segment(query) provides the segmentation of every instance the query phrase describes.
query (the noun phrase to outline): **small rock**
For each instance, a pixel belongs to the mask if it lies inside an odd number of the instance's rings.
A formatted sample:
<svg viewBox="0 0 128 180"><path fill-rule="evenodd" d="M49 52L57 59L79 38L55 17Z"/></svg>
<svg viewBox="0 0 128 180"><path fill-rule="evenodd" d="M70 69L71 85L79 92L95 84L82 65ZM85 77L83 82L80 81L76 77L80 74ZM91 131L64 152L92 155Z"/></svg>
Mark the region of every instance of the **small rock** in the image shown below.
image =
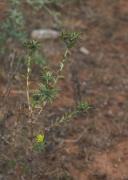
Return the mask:
<svg viewBox="0 0 128 180"><path fill-rule="evenodd" d="M90 54L89 50L84 47L81 47L80 50L80 52L86 55L89 55Z"/></svg>
<svg viewBox="0 0 128 180"><path fill-rule="evenodd" d="M114 168L118 168L118 164L114 164Z"/></svg>
<svg viewBox="0 0 128 180"><path fill-rule="evenodd" d="M57 39L60 35L61 34L57 31L49 29L41 29L37 30L33 30L31 34L31 36L33 39L40 40L53 39Z"/></svg>
<svg viewBox="0 0 128 180"><path fill-rule="evenodd" d="M113 111L112 110L108 110L108 113L107 114L112 117L113 117Z"/></svg>

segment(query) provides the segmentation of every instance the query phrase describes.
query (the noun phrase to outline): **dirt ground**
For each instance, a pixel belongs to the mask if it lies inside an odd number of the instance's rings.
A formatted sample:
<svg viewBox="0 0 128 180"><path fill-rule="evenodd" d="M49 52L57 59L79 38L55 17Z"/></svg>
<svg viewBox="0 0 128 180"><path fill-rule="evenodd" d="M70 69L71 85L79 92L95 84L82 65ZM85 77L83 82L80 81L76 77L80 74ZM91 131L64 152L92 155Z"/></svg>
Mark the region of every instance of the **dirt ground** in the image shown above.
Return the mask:
<svg viewBox="0 0 128 180"><path fill-rule="evenodd" d="M128 0L81 0L81 1L53 7L61 13L61 20L64 28L70 30L81 31L81 37L76 47L72 50L72 54L70 58L70 62L65 72L66 78L60 85L63 91L60 96L51 107L46 110L48 114L45 121L41 115L39 125L47 125L49 121L73 106L80 100L87 101L92 104L95 108L64 125L53 130L47 138L48 145L45 151L39 154L35 154L33 160L33 179L36 180L128 180L128 56L127 52L128 48L128 32L127 28L128 14ZM0 180L31 180L28 167L31 160L26 149L29 142L24 139L28 131L29 124L27 122L27 109L25 105L26 100L24 80L18 74L15 78L10 94L1 107L0 114L0 119L5 119L0 124L1 140L0 155ZM41 10L38 14L33 14L31 9L25 6L24 12L27 16L28 26L29 31L36 28L58 28L53 18L45 12ZM49 60L53 67L56 65L63 53L63 44L58 40L50 41L42 42L42 50ZM0 88L1 95L6 87L8 75L8 67L3 63L6 59L1 59ZM82 52L81 48L86 48L88 53ZM3 104L3 97L1 96L1 103ZM23 158L26 153L26 159ZM18 162L15 164L14 160ZM5 135L6 139L3 138Z"/></svg>

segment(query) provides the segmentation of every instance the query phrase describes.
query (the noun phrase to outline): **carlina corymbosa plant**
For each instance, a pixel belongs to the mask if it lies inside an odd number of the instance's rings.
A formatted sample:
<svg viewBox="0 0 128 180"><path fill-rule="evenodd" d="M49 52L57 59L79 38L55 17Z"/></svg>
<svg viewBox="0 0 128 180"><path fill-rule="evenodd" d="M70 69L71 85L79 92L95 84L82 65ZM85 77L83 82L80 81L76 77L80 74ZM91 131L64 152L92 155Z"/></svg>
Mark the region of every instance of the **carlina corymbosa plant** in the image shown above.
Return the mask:
<svg viewBox="0 0 128 180"><path fill-rule="evenodd" d="M34 125L33 121L38 121L39 117L39 115L43 112L46 107L51 105L54 101L57 95L59 94L60 90L57 86L60 79L62 79L62 73L65 66L68 61L68 58L71 53L70 52L71 48L73 48L80 35L80 33L76 32L62 32L60 38L61 36L61 38L65 44L65 51L62 60L59 62L58 69L55 73L49 66L40 67L42 68L40 81L37 86L37 89L33 92L30 87L30 79L33 72L33 64L35 64L36 59L33 58L34 53L37 51L40 46L40 45L37 41L33 40L28 41L23 45L25 45L26 53L26 62L27 66L26 79L26 90L28 109L28 115L30 124L31 132L31 158L33 158L32 155L34 150L41 152L45 147L46 142L45 127L41 128L45 130L39 132L35 136L33 133ZM49 129L49 134L51 129L61 125L64 123L68 122L75 117L76 117L81 113L86 112L92 107L86 102L80 102L78 105L71 110L65 113L60 117L57 117L55 121L48 129ZM33 173L32 170L32 166L31 169L31 174Z"/></svg>

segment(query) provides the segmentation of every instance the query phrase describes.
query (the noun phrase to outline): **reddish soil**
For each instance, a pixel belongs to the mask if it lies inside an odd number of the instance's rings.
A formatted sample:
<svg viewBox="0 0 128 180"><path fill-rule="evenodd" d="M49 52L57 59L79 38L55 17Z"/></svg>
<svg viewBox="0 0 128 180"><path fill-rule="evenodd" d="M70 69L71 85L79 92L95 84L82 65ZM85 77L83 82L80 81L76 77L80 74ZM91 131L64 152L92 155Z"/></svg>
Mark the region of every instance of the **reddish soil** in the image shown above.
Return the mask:
<svg viewBox="0 0 128 180"><path fill-rule="evenodd" d="M61 127L52 130L51 134L47 136L48 145L45 151L39 154L34 154L33 163L33 179L36 180L128 180L128 56L127 52L128 46L127 19L128 20L128 0L81 0L80 2L72 3L55 7L52 9L57 9L61 14L61 20L64 28L70 30L81 31L81 37L76 48L73 49L69 64L65 71L66 78L60 85L63 91L52 106L46 110L47 114L45 118L41 115L39 123L35 128L35 132L38 128L37 126L48 126L48 123L53 119L75 105L79 100L86 101L92 104L95 108L90 110L87 114L82 115ZM28 135L29 124L27 121L27 108L25 104L26 100L24 80L19 74L15 77L10 95L6 100L4 104L1 108L0 116L5 122L0 123L1 135L6 137L6 141L1 144L0 153L2 154L0 158L0 176L7 180L25 180L31 180L30 174L26 164L30 164L31 158L26 150L30 143L23 138ZM29 31L38 27L52 27L56 28L57 26L52 17L42 10L36 14L32 13L30 6L25 8L29 10L23 12L27 15L28 27ZM60 59L64 50L63 45L59 40L51 41L42 42L42 52L48 57L50 64L54 67ZM0 80L1 81L0 92L6 89L8 67L1 65ZM11 166L6 163L9 158L18 160L16 165L13 167L12 162ZM85 54L80 51L81 46L89 50L89 54ZM23 160L25 155L27 159ZM0 101L3 103L3 99Z"/></svg>

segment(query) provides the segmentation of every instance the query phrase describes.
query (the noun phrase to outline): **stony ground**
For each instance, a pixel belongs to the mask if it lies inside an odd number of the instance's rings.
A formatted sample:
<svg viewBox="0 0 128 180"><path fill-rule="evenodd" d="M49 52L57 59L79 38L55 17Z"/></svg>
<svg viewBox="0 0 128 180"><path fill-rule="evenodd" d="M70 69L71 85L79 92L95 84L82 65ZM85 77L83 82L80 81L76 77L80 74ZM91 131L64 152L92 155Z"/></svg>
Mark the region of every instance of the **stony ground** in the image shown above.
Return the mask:
<svg viewBox="0 0 128 180"><path fill-rule="evenodd" d="M69 64L65 72L66 78L60 85L63 90L60 98L58 98L51 108L47 109L48 114L47 119L55 118L59 114L72 107L80 100L90 102L95 108L86 114L75 119L62 127L53 130L52 135L48 137L49 144L46 150L42 153L34 155L33 162L33 179L40 180L104 180L128 180L128 173L127 169L128 165L128 56L127 52L128 44L127 24L128 16L128 4L127 0L90 0L82 1L57 7L55 7L61 14L61 20L64 28L81 32L81 37L76 48L73 49ZM21 84L21 77L16 76L9 96L1 107L0 116L4 119L4 123L0 123L1 133L2 137L6 136L6 140L1 139L0 175L0 179L10 180L14 179L19 180L30 180L29 169L26 164L30 164L29 156L26 151L26 147L29 146L28 142L23 140L25 139L17 134L27 133L28 128L25 101L25 93L24 80ZM31 10L27 7L25 13L27 14L30 30L39 27L56 28L57 25L52 17L42 11L36 14L31 14ZM49 64L56 65L62 55L63 50L63 46L59 40L53 41L42 42L42 51L51 60ZM0 92L3 92L8 81L7 76L8 69L4 65L4 70L1 64ZM39 121L40 127L43 123L43 116L41 116ZM26 153L26 159L24 160L24 153ZM13 161L17 159L16 166ZM19 143L16 143L16 137ZM2 105L3 100L1 96Z"/></svg>

